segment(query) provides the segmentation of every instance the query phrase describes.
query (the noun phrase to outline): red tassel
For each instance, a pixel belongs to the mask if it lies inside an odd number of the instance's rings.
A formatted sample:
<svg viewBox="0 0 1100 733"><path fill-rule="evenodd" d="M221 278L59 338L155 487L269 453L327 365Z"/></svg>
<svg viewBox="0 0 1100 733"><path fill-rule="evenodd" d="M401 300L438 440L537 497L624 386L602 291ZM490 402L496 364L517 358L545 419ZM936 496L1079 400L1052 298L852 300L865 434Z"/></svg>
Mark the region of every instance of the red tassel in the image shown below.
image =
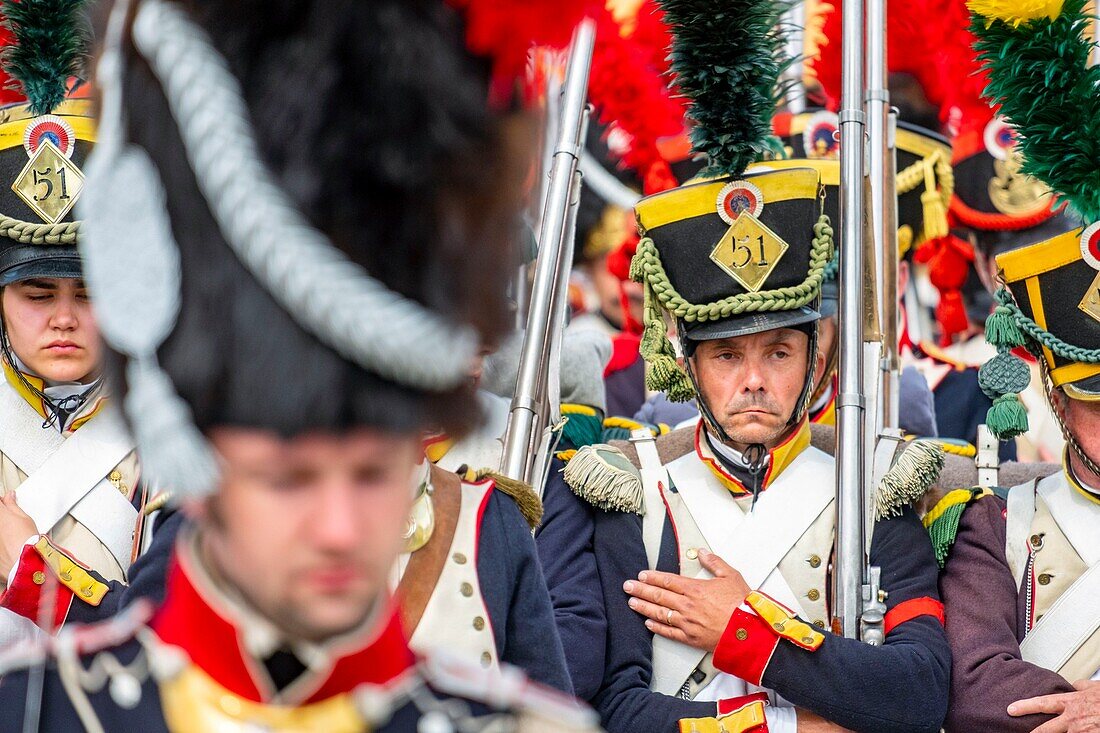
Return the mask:
<svg viewBox="0 0 1100 733"><path fill-rule="evenodd" d="M638 238L637 234L631 234L622 243L608 254L607 261L607 270L621 281L629 280L630 265L637 248Z"/></svg>
<svg viewBox="0 0 1100 733"><path fill-rule="evenodd" d="M930 282L939 290L940 301L936 308L937 320L941 327L943 343L949 343L954 335L967 331L969 327L961 291L968 277L974 253L970 243L950 233L948 236L926 242L915 253L914 258L917 262L928 265Z"/></svg>

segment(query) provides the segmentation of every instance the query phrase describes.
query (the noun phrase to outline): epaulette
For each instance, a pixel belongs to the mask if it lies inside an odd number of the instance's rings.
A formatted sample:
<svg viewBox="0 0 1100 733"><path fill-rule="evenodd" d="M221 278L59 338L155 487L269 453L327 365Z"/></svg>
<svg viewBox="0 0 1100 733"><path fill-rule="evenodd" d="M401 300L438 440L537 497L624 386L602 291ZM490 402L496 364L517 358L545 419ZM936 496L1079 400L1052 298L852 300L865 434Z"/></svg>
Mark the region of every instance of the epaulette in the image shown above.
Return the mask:
<svg viewBox="0 0 1100 733"><path fill-rule="evenodd" d="M491 469L485 468L476 471L473 481L481 481L487 478L493 480L495 488L512 499L517 505L521 513L533 531L540 525L543 514L543 507L540 497L528 483L509 478Z"/></svg>
<svg viewBox="0 0 1100 733"><path fill-rule="evenodd" d="M543 727L531 726L530 730L552 730L573 733L598 732L598 718L592 710L577 703L573 698L531 682L523 671L509 665L502 665L499 671L489 670L447 652L433 651L424 657L417 667L426 682L439 692L481 702L499 710L512 712L522 719L527 717L546 722ZM523 731L528 729L521 724L516 730Z"/></svg>
<svg viewBox="0 0 1100 733"><path fill-rule="evenodd" d="M960 439L947 438L941 437L933 438L918 438L920 440L937 443L946 454L960 456L966 458L974 458L977 454L977 450L975 446L968 442Z"/></svg>
<svg viewBox="0 0 1100 733"><path fill-rule="evenodd" d="M944 465L946 455L941 445L936 441L920 439L908 443L900 454L895 458L891 467L883 476L878 485L875 498L876 521L899 515L905 507L916 503L935 483Z"/></svg>
<svg viewBox="0 0 1100 733"><path fill-rule="evenodd" d="M930 536L937 562L942 570L950 550L956 538L962 514L967 506L979 499L994 494L991 490L980 487L966 489L958 489L948 492L927 512L922 521Z"/></svg>
<svg viewBox="0 0 1100 733"><path fill-rule="evenodd" d="M650 424L623 417L612 416L604 419L601 442L608 443L617 440L629 440L634 430L648 429L656 438L669 432L669 426L664 424Z"/></svg>
<svg viewBox="0 0 1100 733"><path fill-rule="evenodd" d="M564 481L577 495L599 509L644 514L645 510L641 474L620 449L607 444L598 444L581 448L568 462L563 470Z"/></svg>
<svg viewBox="0 0 1100 733"><path fill-rule="evenodd" d="M575 449L600 442L601 437L603 417L600 411L587 405L568 403L562 403L559 408L564 421L561 431L561 441Z"/></svg>
<svg viewBox="0 0 1100 733"><path fill-rule="evenodd" d="M558 459L564 463L568 463L576 454L578 452L577 449L568 449L566 450L558 451L553 455Z"/></svg>
<svg viewBox="0 0 1100 733"><path fill-rule="evenodd" d="M173 492L169 490L163 490L155 493L143 506L142 511L145 516L149 516L155 512L164 508L171 500L173 496Z"/></svg>

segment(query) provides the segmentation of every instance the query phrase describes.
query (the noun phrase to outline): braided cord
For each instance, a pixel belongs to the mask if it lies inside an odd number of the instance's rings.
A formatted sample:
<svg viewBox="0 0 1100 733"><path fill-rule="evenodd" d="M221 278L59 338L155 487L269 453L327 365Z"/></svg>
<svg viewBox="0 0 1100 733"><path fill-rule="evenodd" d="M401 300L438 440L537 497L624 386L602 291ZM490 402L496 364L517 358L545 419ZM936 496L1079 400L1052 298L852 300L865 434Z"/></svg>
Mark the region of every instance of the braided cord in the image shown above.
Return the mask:
<svg viewBox="0 0 1100 733"><path fill-rule="evenodd" d="M926 183L929 172L935 172L935 179L939 184L939 191L945 205L949 204L954 191L954 179L953 170L949 160L937 149L928 156L918 160L896 174L896 191L899 196L915 189L922 183Z"/></svg>
<svg viewBox="0 0 1100 733"><path fill-rule="evenodd" d="M1026 336L1034 342L1043 346L1062 358L1071 361L1092 364L1100 364L1100 349L1087 349L1068 343L1040 326L1033 320L1025 316L1014 301L1001 302L1002 307L1007 308L1017 325Z"/></svg>
<svg viewBox="0 0 1100 733"><path fill-rule="evenodd" d="M443 392L467 380L468 363L477 350L478 336L471 327L457 325L415 302L392 291L335 248L323 234L310 225L271 176L259 154L238 83L202 31L189 20L185 11L178 3L153 0L142 3L133 25L133 41L161 84L178 127L194 175L228 245L264 287L305 329L348 359L390 380L416 388Z"/></svg>
<svg viewBox="0 0 1100 733"><path fill-rule="evenodd" d="M0 213L0 237L11 239L23 244L40 245L77 245L81 222L77 221L61 222L53 224L41 224L24 221Z"/></svg>
<svg viewBox="0 0 1100 733"><path fill-rule="evenodd" d="M703 322L717 320L745 313L793 310L808 304L818 297L826 268L832 256L833 231L827 215L822 214L814 226L814 236L810 252L810 266L806 279L798 285L759 292L746 292L705 304L694 304L683 298L670 281L661 261L659 253L652 239L646 236L641 239L631 268L632 278L647 285L663 308L676 318L689 322Z"/></svg>

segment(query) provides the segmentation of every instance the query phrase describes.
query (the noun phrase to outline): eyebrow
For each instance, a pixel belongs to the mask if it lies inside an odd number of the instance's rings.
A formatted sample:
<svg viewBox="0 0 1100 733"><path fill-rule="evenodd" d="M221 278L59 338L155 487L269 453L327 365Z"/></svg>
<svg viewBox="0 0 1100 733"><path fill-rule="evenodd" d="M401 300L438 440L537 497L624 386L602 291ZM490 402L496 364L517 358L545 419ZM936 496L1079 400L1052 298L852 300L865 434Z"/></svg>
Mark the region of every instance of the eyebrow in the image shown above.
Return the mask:
<svg viewBox="0 0 1100 733"><path fill-rule="evenodd" d="M35 279L33 278L25 280L20 283L23 287L34 288L49 290L56 290L57 288L56 284L48 280L42 279Z"/></svg>

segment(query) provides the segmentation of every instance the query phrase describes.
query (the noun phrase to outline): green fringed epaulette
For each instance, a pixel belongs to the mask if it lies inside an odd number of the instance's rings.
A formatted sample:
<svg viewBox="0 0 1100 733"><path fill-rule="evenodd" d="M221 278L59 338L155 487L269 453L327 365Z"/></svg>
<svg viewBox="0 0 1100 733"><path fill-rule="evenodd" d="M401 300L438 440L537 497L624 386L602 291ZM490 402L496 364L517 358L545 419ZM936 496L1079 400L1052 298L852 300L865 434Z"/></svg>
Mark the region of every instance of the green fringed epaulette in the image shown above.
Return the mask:
<svg viewBox="0 0 1100 733"><path fill-rule="evenodd" d="M476 480L480 481L487 478L493 480L495 488L514 500L524 518L533 531L540 525L543 514L543 506L540 498L531 486L524 482L509 478L488 468L476 471Z"/></svg>
<svg viewBox="0 0 1100 733"><path fill-rule="evenodd" d="M587 405L571 404L562 404L560 408L562 416L565 420L561 434L562 443L575 449L601 442L601 436L603 428L603 418L601 412Z"/></svg>
<svg viewBox="0 0 1100 733"><path fill-rule="evenodd" d="M944 466L944 451L942 446L934 441L921 439L909 443L902 454L896 458L893 464L880 481L875 498L876 521L900 515L905 506L911 505L921 498L934 484Z"/></svg>
<svg viewBox="0 0 1100 733"><path fill-rule="evenodd" d="M983 496L991 495L993 492L988 489L977 487L969 489L956 489L946 494L923 518L924 525L929 533L937 562L942 570L950 550L956 538L962 514L967 506Z"/></svg>
<svg viewBox="0 0 1100 733"><path fill-rule="evenodd" d="M641 473L618 448L604 444L598 444L579 449L563 470L563 477L567 485L580 497L599 509L644 514L645 510Z"/></svg>

